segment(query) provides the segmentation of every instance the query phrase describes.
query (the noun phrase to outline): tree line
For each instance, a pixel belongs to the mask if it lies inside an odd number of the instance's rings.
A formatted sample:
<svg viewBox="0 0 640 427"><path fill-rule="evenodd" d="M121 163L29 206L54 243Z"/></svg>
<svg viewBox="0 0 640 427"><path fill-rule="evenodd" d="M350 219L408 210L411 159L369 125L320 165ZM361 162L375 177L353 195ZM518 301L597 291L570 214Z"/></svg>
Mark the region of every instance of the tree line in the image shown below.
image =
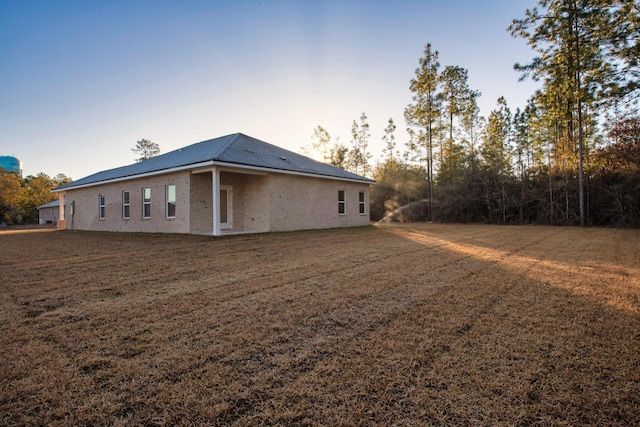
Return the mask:
<svg viewBox="0 0 640 427"><path fill-rule="evenodd" d="M384 132L384 156L374 165L370 165L369 128L366 114L353 121L350 147L330 138L329 132L319 125L314 131L312 147L329 163L374 178L378 183L371 191L371 214L374 221L388 215L397 220L429 220L458 222L523 223L640 226L640 113L637 106L640 70L640 6L629 0L540 0L536 8L525 10L525 18L513 20L507 29L512 36L524 38L536 54L530 62L513 66L523 79L530 78L541 82L541 88L530 97L525 108L512 111L504 97L500 97L487 117L481 117L477 102L480 92L469 87L467 70L458 66L440 66L438 52L428 43L409 86L413 101L403 110L408 137L401 154L397 147L395 135L396 125L390 118Z"/></svg>
<svg viewBox="0 0 640 427"><path fill-rule="evenodd" d="M5 224L37 224L39 219L38 207L53 201L58 197L50 191L60 185L71 182L70 178L63 174L59 174L52 178L43 173L28 176L23 178L20 174L14 172L10 172L0 168L0 223Z"/></svg>

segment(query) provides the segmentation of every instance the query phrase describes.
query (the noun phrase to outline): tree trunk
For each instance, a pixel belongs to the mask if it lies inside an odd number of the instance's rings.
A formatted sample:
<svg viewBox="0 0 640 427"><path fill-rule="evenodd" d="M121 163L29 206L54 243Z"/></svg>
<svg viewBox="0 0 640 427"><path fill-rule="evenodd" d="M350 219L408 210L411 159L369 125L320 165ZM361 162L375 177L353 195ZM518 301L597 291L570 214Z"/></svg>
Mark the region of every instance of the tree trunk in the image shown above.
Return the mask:
<svg viewBox="0 0 640 427"><path fill-rule="evenodd" d="M585 208L584 183L583 158L583 142L582 119L582 108L580 99L578 99L578 168L579 194L579 205L580 225L585 227L585 221L586 217L585 212ZM578 81L579 83L579 76Z"/></svg>
<svg viewBox="0 0 640 427"><path fill-rule="evenodd" d="M432 127L430 123L428 134L428 171L428 189L429 193L428 204L428 220L433 221L433 166L433 156L432 133Z"/></svg>

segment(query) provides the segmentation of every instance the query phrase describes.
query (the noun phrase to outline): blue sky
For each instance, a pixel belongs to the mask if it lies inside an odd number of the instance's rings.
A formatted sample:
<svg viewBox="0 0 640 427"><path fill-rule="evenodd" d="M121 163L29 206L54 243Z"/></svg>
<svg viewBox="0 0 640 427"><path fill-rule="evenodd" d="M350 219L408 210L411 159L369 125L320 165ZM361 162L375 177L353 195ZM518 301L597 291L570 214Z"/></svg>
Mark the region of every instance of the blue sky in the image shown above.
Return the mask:
<svg viewBox="0 0 640 427"><path fill-rule="evenodd" d="M381 155L383 130L390 116L396 121L398 146L406 141L403 109L411 100L409 84L427 42L440 52L440 65L456 65L468 69L470 87L483 93L479 101L483 116L489 114L499 96L505 96L512 110L524 105L537 86L532 82L520 82L512 64L530 60L534 55L523 40L511 38L506 29L512 19L523 17L525 9L535 6L535 1L516 0L474 1L223 1L0 1L0 152L21 158L25 175L43 172L51 176L61 172L77 180L94 172L133 163L135 142L143 137L159 144L162 152L238 131L297 152L310 144L314 128L320 125L349 145L351 122L365 112L369 118L372 153Z"/></svg>

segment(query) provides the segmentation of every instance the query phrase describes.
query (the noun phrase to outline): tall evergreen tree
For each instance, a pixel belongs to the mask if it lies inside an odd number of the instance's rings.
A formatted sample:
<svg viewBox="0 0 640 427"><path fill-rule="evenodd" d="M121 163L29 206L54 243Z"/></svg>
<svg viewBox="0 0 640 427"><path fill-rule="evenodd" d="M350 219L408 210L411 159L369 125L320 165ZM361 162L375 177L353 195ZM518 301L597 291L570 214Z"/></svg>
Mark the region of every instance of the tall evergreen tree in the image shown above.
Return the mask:
<svg viewBox="0 0 640 427"><path fill-rule="evenodd" d="M396 126L392 118L389 118L387 125L384 131L383 140L385 147L382 151L385 153L388 160L394 160L394 152L396 148L395 134Z"/></svg>
<svg viewBox="0 0 640 427"><path fill-rule="evenodd" d="M441 114L441 103L437 97L438 83L438 72L440 65L438 61L438 51L432 51L431 44L427 44L424 51L424 55L419 61L419 66L415 71L415 77L410 82L410 89L412 93L412 103L405 108L405 120L408 126L423 129L426 139L428 194L428 214L429 220L433 220L433 205L434 173L433 150L435 131L434 127Z"/></svg>
<svg viewBox="0 0 640 427"><path fill-rule="evenodd" d="M468 94L460 122L462 134L464 139L468 145L468 157L470 160L472 166L475 165L477 157L477 148L484 126L484 118L480 116L480 110L477 103L477 99L480 95L480 92L471 90Z"/></svg>
<svg viewBox="0 0 640 427"><path fill-rule="evenodd" d="M632 99L637 97L637 92L640 88L640 4L635 0L618 0L611 2L612 6L610 10L613 24L609 36L610 46L609 53L615 58L620 59L622 68L619 71L617 84L612 94L620 98L625 98L632 94Z"/></svg>
<svg viewBox="0 0 640 427"><path fill-rule="evenodd" d="M477 91L471 90L468 84L468 73L466 69L456 66L447 66L440 75L439 79L441 83L441 91L439 95L443 103L443 110L446 115L448 134L445 144L442 147L442 154L443 158L441 168L445 167L448 171L452 171L456 169L455 161L460 161L464 155L464 147L456 143L454 137L455 123L460 124L464 119L468 131L473 128L468 126L473 123L476 118L473 114L477 114L477 99L481 94Z"/></svg>
<svg viewBox="0 0 640 427"><path fill-rule="evenodd" d="M160 154L160 148L158 144L146 139L142 139L136 142L136 147L131 150L133 152L138 156L135 160L137 162L141 162L149 159L155 157Z"/></svg>
<svg viewBox="0 0 640 427"><path fill-rule="evenodd" d="M510 145L512 117L504 97L500 97L497 102L497 108L490 113L484 135L481 151L485 166L488 170L492 178L493 186L487 189L487 203L489 208L490 216L492 211L496 211L500 212L500 221L503 223L507 222L506 214L507 206L507 198L505 185L507 176L511 173L511 149Z"/></svg>
<svg viewBox="0 0 640 427"><path fill-rule="evenodd" d="M545 79L560 95L565 106L566 136L567 142L576 147L578 158L579 217L582 226L586 220L584 172L584 157L585 145L584 136L583 105L606 100L612 92L612 88L618 87L619 77L616 68L616 62L607 56L613 33L613 21L611 13L612 0L539 0L542 11L536 9L526 9L526 18L513 21L509 28L512 35L525 38L538 55L528 64L516 64L515 69L521 72L523 77L531 76L535 79Z"/></svg>
<svg viewBox="0 0 640 427"><path fill-rule="evenodd" d="M320 154L323 162L327 163L330 158L330 146L331 136L327 130L319 125L314 128L314 133L312 137L312 148Z"/></svg>
<svg viewBox="0 0 640 427"><path fill-rule="evenodd" d="M329 151L329 158L328 162L330 165L338 167L342 169L350 169L349 160L349 151L348 147L341 143L338 136L336 137L336 141Z"/></svg>
<svg viewBox="0 0 640 427"><path fill-rule="evenodd" d="M369 172L369 161L372 155L368 150L368 143L370 135L369 131L369 127L366 114L363 112L360 118L360 124L353 120L351 132L352 134L352 148L349 154L351 167L355 173L359 173L366 176Z"/></svg>

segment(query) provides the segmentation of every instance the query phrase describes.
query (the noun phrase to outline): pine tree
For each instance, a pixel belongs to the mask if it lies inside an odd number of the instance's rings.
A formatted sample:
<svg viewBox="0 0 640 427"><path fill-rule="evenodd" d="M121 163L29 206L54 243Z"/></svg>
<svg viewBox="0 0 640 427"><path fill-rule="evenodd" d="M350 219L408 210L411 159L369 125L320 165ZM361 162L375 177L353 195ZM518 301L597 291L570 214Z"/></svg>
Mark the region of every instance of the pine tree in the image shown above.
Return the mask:
<svg viewBox="0 0 640 427"><path fill-rule="evenodd" d="M329 151L329 158L328 162L330 165L338 167L342 169L350 169L349 160L349 149L345 145L340 142L339 137L336 137L336 141Z"/></svg>
<svg viewBox="0 0 640 427"><path fill-rule="evenodd" d="M434 167L433 148L435 133L435 126L441 114L441 104L437 96L438 84L438 70L440 66L438 59L438 52L431 49L431 44L427 44L424 51L424 55L419 61L419 66L415 71L415 78L410 81L410 89L412 93L412 104L407 105L404 115L407 126L424 129L425 138L427 163L428 201L427 213L429 220L433 220L433 211Z"/></svg>
<svg viewBox="0 0 640 427"><path fill-rule="evenodd" d="M388 160L394 160L394 152L396 148L395 134L396 126L392 118L389 118L387 125L384 131L383 140L385 147L382 151L385 153Z"/></svg>
<svg viewBox="0 0 640 427"><path fill-rule="evenodd" d="M350 164L354 173L359 173L365 176L369 173L369 160L372 156L370 152L368 152L368 143L370 135L369 130L369 126L366 114L363 112L360 118L360 124L353 120L351 132L352 134L352 148L349 154Z"/></svg>
<svg viewBox="0 0 640 427"><path fill-rule="evenodd" d="M480 95L480 92L476 91L469 91L467 99L462 112L462 116L460 121L462 133L464 135L464 139L468 145L468 151L467 155L472 166L475 165L477 158L477 148L479 140L484 128L484 118L480 116L480 110L477 103L477 99Z"/></svg>
<svg viewBox="0 0 640 427"><path fill-rule="evenodd" d="M331 136L328 131L324 128L318 124L314 130L314 134L312 137L312 148L321 155L323 162L327 163L330 158L330 146Z"/></svg>
<svg viewBox="0 0 640 427"><path fill-rule="evenodd" d="M443 108L448 120L447 126L448 132L448 136L442 149L443 161L441 168L445 168L451 173L461 165L457 165L464 157L464 147L456 143L454 137L454 133L456 129L455 124L460 124L464 119L468 130L473 129L468 127L474 120L473 115L478 113L477 103L477 99L480 95L478 91L471 90L468 84L468 73L466 69L456 66L447 66L439 76L442 90L439 95L443 103Z"/></svg>
<svg viewBox="0 0 640 427"><path fill-rule="evenodd" d="M509 29L512 35L525 38L538 55L529 63L524 65L516 64L514 68L522 73L522 79L530 76L536 79L544 79L547 85L557 93L565 110L564 120L567 144L577 151L580 225L584 225L586 221L584 173L585 143L584 137L585 125L583 118L584 106L607 101L613 93L617 93L620 86L620 75L616 67L617 61L612 61L609 54L614 33L614 21L612 17L612 0L539 0L539 4L543 9L543 13L536 8L526 10L526 18L519 20L514 20Z"/></svg>
<svg viewBox="0 0 640 427"><path fill-rule="evenodd" d="M136 142L136 147L131 150L139 156L134 160L137 162L141 162L149 159L155 157L160 154L160 148L158 144L146 139L142 139Z"/></svg>
<svg viewBox="0 0 640 427"><path fill-rule="evenodd" d="M497 102L497 108L490 113L484 135L481 151L485 166L493 179L493 187L488 189L487 203L490 211L499 211L501 216L501 222L506 223L507 196L505 186L506 178L511 172L511 149L510 145L512 117L504 97L500 97Z"/></svg>

